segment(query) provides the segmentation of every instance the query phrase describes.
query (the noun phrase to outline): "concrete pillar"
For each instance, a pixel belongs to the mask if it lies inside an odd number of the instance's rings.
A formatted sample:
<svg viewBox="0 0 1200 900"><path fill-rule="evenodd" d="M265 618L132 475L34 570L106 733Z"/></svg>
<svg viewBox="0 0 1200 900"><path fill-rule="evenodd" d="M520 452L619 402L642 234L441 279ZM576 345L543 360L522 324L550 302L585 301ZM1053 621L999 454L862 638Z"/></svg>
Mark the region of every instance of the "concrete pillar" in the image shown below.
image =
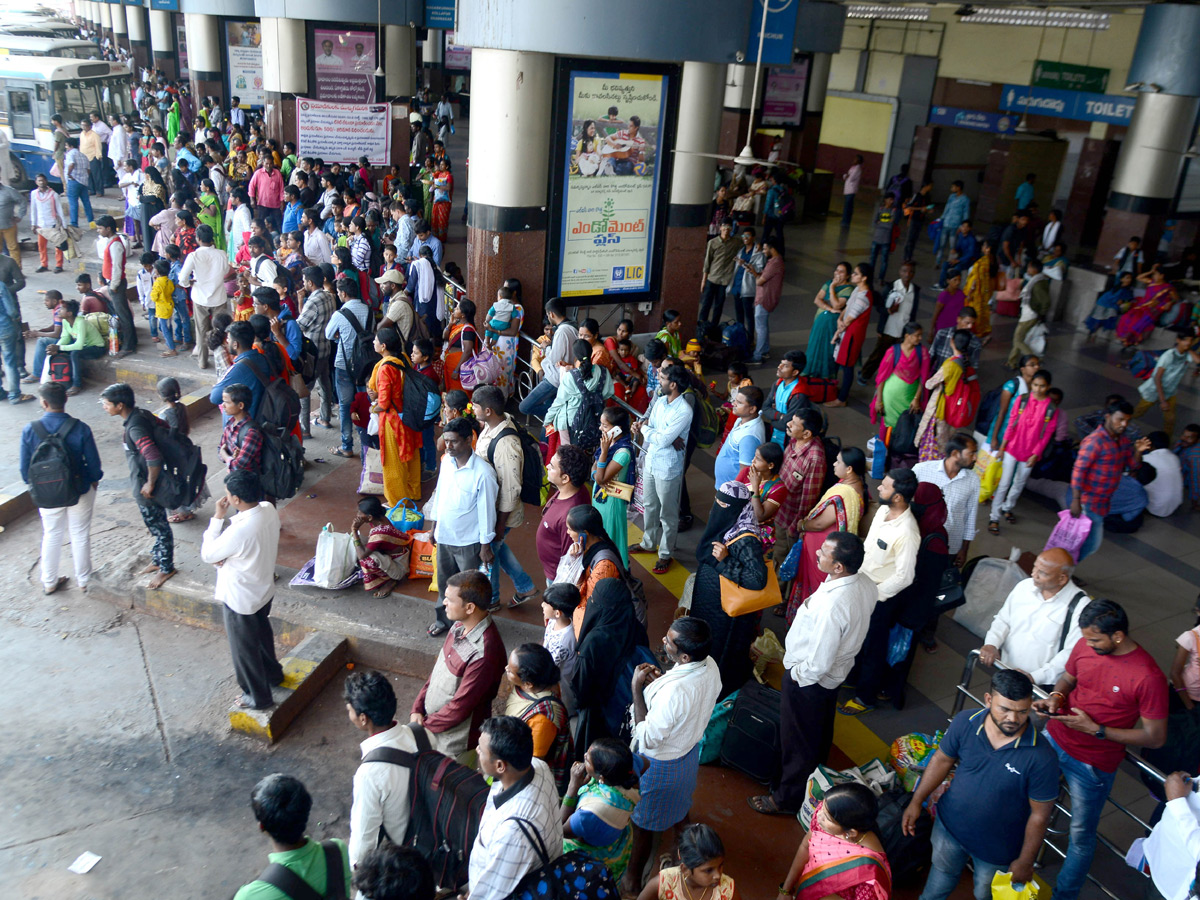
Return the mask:
<svg viewBox="0 0 1200 900"><path fill-rule="evenodd" d="M1190 148L1200 108L1200 63L1193 52L1200 40L1200 6L1166 3L1146 7L1128 78L1140 87L1137 103L1118 157L1095 259L1098 264L1106 264L1132 234L1143 235L1143 247L1156 247L1175 197L1183 167L1184 153Z"/></svg>
<svg viewBox="0 0 1200 900"><path fill-rule="evenodd" d="M696 287L702 266L707 239L707 228L717 161L710 157L678 152L671 157L672 172L661 295L663 306L677 308L688 322L694 321L698 311L699 293ZM684 62L680 87L675 150L717 153L721 129L726 67L718 63ZM654 320L662 313L660 308L650 314Z"/></svg>
<svg viewBox="0 0 1200 900"><path fill-rule="evenodd" d="M730 157L738 155L746 142L749 109L753 92L754 70L753 66L730 64L725 67L723 111L721 117L719 152Z"/></svg>
<svg viewBox="0 0 1200 900"><path fill-rule="evenodd" d="M140 6L124 6L127 25L127 30L134 61L137 67L147 67L150 63L150 53L149 34L145 8Z"/></svg>
<svg viewBox="0 0 1200 900"><path fill-rule="evenodd" d="M102 2L99 6L99 27L101 32L102 38L105 36L112 37L112 18L110 5Z"/></svg>
<svg viewBox="0 0 1200 900"><path fill-rule="evenodd" d="M305 21L301 19L264 17L260 21L261 43L266 100L264 118L268 133L279 134L286 141L296 141L296 132L294 95L304 95L308 92L307 75L307 53L301 52L306 45Z"/></svg>
<svg viewBox="0 0 1200 900"><path fill-rule="evenodd" d="M114 43L127 44L128 38L127 36L128 32L127 22L123 6L113 6L110 13L114 38Z"/></svg>
<svg viewBox="0 0 1200 900"><path fill-rule="evenodd" d="M190 77L192 92L198 103L204 96L215 96L222 99L222 107L226 109L227 100L222 79L222 58L218 33L218 20L214 15L191 13L185 13L185 32L187 41Z"/></svg>
<svg viewBox="0 0 1200 900"><path fill-rule="evenodd" d="M548 54L476 48L472 57L472 101L470 105L469 154L472 159L467 250L468 294L481 300L481 311L505 278L516 277L522 281L526 322L541 322L544 293L550 135L553 116L554 57Z"/></svg>
<svg viewBox="0 0 1200 900"><path fill-rule="evenodd" d="M388 98L404 98L406 104L415 91L416 49L415 34L414 28L389 24L384 26L384 49L385 93Z"/></svg>
<svg viewBox="0 0 1200 900"><path fill-rule="evenodd" d="M154 67L162 70L169 79L175 79L178 75L174 35L171 16L169 12L151 9L149 13L150 37L153 54L153 63Z"/></svg>

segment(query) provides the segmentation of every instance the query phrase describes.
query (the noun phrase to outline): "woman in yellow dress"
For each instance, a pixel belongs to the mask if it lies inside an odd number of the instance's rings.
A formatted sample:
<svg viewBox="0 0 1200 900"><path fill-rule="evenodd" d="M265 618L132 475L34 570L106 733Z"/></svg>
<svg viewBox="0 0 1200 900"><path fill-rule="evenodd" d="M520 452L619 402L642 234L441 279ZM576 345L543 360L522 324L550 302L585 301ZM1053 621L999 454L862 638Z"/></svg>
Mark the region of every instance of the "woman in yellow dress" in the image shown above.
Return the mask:
<svg viewBox="0 0 1200 900"><path fill-rule="evenodd" d="M382 358L376 365L368 382L368 394L372 400L371 413L379 417L378 436L383 474L384 497L389 508L405 498L419 501L421 497L419 452L422 442L421 433L408 428L402 421L404 394L404 364L400 358L403 351L403 343L398 331L392 328L380 328L373 344Z"/></svg>
<svg viewBox="0 0 1200 900"><path fill-rule="evenodd" d="M990 338L991 329L990 318L990 302L995 289L995 278L998 268L993 247L989 241L983 240L980 247L981 256L971 268L965 286L966 304L976 311L976 323L973 332L985 345Z"/></svg>

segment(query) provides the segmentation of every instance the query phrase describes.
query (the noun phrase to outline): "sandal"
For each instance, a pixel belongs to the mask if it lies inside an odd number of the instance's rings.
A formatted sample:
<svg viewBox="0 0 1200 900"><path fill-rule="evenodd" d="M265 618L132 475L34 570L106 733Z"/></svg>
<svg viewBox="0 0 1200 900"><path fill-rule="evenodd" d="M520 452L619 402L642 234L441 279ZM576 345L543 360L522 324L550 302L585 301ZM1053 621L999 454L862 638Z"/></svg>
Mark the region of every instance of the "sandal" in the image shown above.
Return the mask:
<svg viewBox="0 0 1200 900"><path fill-rule="evenodd" d="M854 717L876 709L873 704L868 705L856 697L837 707L838 714Z"/></svg>
<svg viewBox="0 0 1200 900"><path fill-rule="evenodd" d="M332 430L333 426L330 422L317 416L312 418L312 424L319 426L326 429Z"/></svg>
<svg viewBox="0 0 1200 900"><path fill-rule="evenodd" d="M340 448L333 448L329 451L332 455L347 459L354 458L355 454L351 451L347 451Z"/></svg>
<svg viewBox="0 0 1200 900"><path fill-rule="evenodd" d="M662 575L669 571L672 560L669 558L664 558L660 557L652 569L653 574L658 575Z"/></svg>
<svg viewBox="0 0 1200 900"><path fill-rule="evenodd" d="M988 527L988 533L994 535L1000 535L1000 527L998 521L990 521Z"/></svg>
<svg viewBox="0 0 1200 900"><path fill-rule="evenodd" d="M427 628L427 633L432 637L438 637L446 633L449 629L449 625L440 621L436 621Z"/></svg>
<svg viewBox="0 0 1200 900"><path fill-rule="evenodd" d="M188 513L186 514L175 514L168 517L168 521L173 524L176 524L192 520L196 517L193 513Z"/></svg>
<svg viewBox="0 0 1200 900"><path fill-rule="evenodd" d="M751 809L758 813L766 815L785 816L791 816L795 815L794 811L783 810L777 805L772 796L768 794L748 797L747 802Z"/></svg>
<svg viewBox="0 0 1200 900"><path fill-rule="evenodd" d="M515 593L508 603L508 608L512 609L517 607L529 600L534 598L540 593L536 588L526 594Z"/></svg>
<svg viewBox="0 0 1200 900"><path fill-rule="evenodd" d="M1004 513L1006 521L1010 524L1016 524L1017 520L1015 516L1010 510Z"/></svg>

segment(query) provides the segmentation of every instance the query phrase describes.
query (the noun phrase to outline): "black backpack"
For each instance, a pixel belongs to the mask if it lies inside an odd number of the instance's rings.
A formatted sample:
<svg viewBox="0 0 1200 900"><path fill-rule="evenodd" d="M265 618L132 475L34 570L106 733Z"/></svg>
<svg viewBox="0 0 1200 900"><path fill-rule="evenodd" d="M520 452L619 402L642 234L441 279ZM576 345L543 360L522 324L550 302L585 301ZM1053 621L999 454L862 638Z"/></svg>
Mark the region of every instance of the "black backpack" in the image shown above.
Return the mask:
<svg viewBox="0 0 1200 900"><path fill-rule="evenodd" d="M430 407L428 401L430 394L438 394L437 386L433 380L419 372L410 365L388 361L388 365L398 365L403 371L404 380L403 387L403 408L401 416L404 425L411 430L420 432L428 425L436 421L440 417L438 412L429 417L427 413Z"/></svg>
<svg viewBox="0 0 1200 900"><path fill-rule="evenodd" d="M412 773L409 790L410 815L406 835L391 836L394 842L417 849L430 863L437 886L441 889L458 889L468 883L468 858L476 837L490 787L481 774L432 749L425 728L409 722L418 749L415 754L388 747L376 748L363 757L363 762L384 762L410 769Z"/></svg>
<svg viewBox="0 0 1200 900"><path fill-rule="evenodd" d="M308 337L302 334L301 339L301 349L298 359L294 362L296 370L301 376L306 384L311 385L317 377L318 349L316 343Z"/></svg>
<svg viewBox="0 0 1200 900"><path fill-rule="evenodd" d="M569 426L571 441L590 453L594 452L600 445L600 422L605 403L604 397L600 391L589 389L582 374L576 369L572 369L570 375L574 378L581 397L581 402Z"/></svg>
<svg viewBox="0 0 1200 900"><path fill-rule="evenodd" d="M255 880L269 884L293 900L346 900L344 862L340 848L332 839L321 842L326 864L326 887L324 893L319 893L290 869L280 863L270 863Z"/></svg>
<svg viewBox="0 0 1200 900"><path fill-rule="evenodd" d="M204 488L207 475L207 466L203 463L201 450L188 437L177 430L169 427L162 420L143 410L138 410L134 413L150 416L152 420L152 438L163 459L162 470L155 484L152 500L158 505L167 509L174 509L193 504ZM140 464L140 478L139 489L145 482L147 475L144 459Z"/></svg>
<svg viewBox="0 0 1200 900"><path fill-rule="evenodd" d="M337 313L350 323L355 332L356 338L352 345L350 358L347 362L347 370L354 380L356 386L365 382L374 366L381 358L374 348L374 336L372 332L361 324L355 315L340 308Z"/></svg>
<svg viewBox="0 0 1200 900"><path fill-rule="evenodd" d="M56 433L49 433L40 420L32 421L31 427L40 442L32 454L28 472L29 491L33 504L39 508L60 508L74 506L88 487L82 483L83 475L81 461L68 450L65 440L79 420L69 416Z"/></svg>
<svg viewBox="0 0 1200 900"><path fill-rule="evenodd" d="M259 424L262 435L262 450L260 479L265 492L277 500L289 499L297 493L303 481L304 471L304 447L290 429L285 431L272 424Z"/></svg>
<svg viewBox="0 0 1200 900"><path fill-rule="evenodd" d="M490 465L495 469L494 459L495 449L499 441L514 434L520 442L523 455L523 461L520 498L522 502L536 506L540 505L542 501L541 493L545 478L545 468L542 461L541 447L538 441L524 429L515 425L504 427L488 446L487 459Z"/></svg>
<svg viewBox="0 0 1200 900"><path fill-rule="evenodd" d="M247 363L249 367L265 390L258 411L257 420L261 426L273 426L279 433L286 434L292 432L299 422L300 410L300 397L283 376L268 380L251 364Z"/></svg>

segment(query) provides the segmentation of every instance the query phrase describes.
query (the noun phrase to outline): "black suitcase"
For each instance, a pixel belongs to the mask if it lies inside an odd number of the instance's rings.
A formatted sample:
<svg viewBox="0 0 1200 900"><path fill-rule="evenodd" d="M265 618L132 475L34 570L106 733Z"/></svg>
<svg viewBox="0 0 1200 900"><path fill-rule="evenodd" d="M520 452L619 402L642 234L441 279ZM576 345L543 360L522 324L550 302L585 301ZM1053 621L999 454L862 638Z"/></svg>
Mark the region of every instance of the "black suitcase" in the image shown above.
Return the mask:
<svg viewBox="0 0 1200 900"><path fill-rule="evenodd" d="M778 775L781 759L780 720L781 693L773 688L751 679L739 691L720 750L720 760L722 764L742 772L763 784L771 784Z"/></svg>
<svg viewBox="0 0 1200 900"><path fill-rule="evenodd" d="M891 869L893 883L895 887L915 888L922 883L923 875L930 866L932 853L931 837L933 821L928 811L923 810L917 820L913 836L904 834L901 826L903 814L913 795L900 788L894 788L878 798L877 835L885 850Z"/></svg>

